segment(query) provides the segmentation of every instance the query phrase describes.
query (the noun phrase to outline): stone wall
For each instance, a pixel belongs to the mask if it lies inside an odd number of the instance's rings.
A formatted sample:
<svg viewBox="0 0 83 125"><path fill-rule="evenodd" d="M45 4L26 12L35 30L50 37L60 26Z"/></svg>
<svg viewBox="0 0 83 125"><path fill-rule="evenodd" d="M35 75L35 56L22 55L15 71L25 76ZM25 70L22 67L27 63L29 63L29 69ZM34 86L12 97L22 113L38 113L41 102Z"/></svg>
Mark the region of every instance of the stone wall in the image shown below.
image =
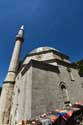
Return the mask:
<svg viewBox="0 0 83 125"><path fill-rule="evenodd" d="M12 120L9 122L13 123L11 124L14 125L16 121L18 122L23 120L24 118L25 120L31 118L31 95L32 81L32 68L30 68L22 77L21 72L19 73L16 79L16 83L14 89L14 94L12 106L10 119Z"/></svg>
<svg viewBox="0 0 83 125"><path fill-rule="evenodd" d="M59 75L54 72L50 71L46 71L41 69L35 68L33 68L32 75L33 73L32 77L33 81L32 79L32 110L31 108L32 113L32 117L34 117L36 114L37 116L41 114L52 110L56 108L63 107L63 101L62 94L60 90L59 84L60 82Z"/></svg>
<svg viewBox="0 0 83 125"><path fill-rule="evenodd" d="M77 101L83 101L83 97L82 99L83 93L83 89L81 85L82 81L82 79L78 74L78 73L77 69L71 68L71 71L74 78L74 80L71 80L70 75L68 71L66 66L60 65L58 63L58 68L60 72L56 72L56 67L49 64L45 64L41 62L31 61L34 62L30 65L29 63L29 66L23 74L21 70L17 76L16 81L16 83L14 89L14 96L12 104L11 117L12 121L12 125L14 124L16 120L19 121L24 120L22 119L26 120L33 117L33 118L45 112L47 112L57 108L61 108L64 107L64 100L61 88L60 87L60 83L61 81L65 82L68 92L70 101L73 103ZM32 64L36 63L36 66ZM54 67L55 67L54 70L53 67ZM50 67L47 66L49 65ZM41 63L41 66L40 64ZM43 65L45 66L42 66ZM52 70L51 68L52 67Z"/></svg>
<svg viewBox="0 0 83 125"><path fill-rule="evenodd" d="M67 72L67 67L60 65L59 66L61 76L61 80L65 82L67 86L68 91L71 103L72 102L73 103L77 101L83 101L83 89L81 83L82 85L83 78L80 77L78 73L78 70L73 68L71 68L71 71L74 78L74 80L71 80L70 77L68 70Z"/></svg>

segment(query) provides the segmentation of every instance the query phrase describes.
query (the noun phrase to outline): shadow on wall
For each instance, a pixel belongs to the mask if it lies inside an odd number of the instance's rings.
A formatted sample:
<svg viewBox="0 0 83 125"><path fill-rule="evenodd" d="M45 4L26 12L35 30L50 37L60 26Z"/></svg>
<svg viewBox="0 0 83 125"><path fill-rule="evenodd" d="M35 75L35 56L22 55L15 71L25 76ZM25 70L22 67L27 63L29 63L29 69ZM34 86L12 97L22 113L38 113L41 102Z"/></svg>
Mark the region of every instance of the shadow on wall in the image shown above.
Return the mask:
<svg viewBox="0 0 83 125"><path fill-rule="evenodd" d="M0 94L1 96L2 87L0 87Z"/></svg>

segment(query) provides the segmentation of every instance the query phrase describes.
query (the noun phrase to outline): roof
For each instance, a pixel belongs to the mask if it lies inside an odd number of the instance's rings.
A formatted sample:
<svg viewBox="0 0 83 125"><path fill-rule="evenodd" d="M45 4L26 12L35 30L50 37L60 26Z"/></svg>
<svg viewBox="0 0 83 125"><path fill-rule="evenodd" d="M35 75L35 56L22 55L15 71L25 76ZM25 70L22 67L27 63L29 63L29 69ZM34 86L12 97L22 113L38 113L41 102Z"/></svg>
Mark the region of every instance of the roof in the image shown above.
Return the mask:
<svg viewBox="0 0 83 125"><path fill-rule="evenodd" d="M30 54L34 53L38 53L44 51L53 50L59 52L61 52L59 50L51 47L46 47L48 46L44 47L39 47L31 51Z"/></svg>
<svg viewBox="0 0 83 125"><path fill-rule="evenodd" d="M26 58L27 57L36 55L43 54L49 52L53 52L55 54L59 55L61 57L65 57L63 58L69 59L69 55L68 57L67 55L62 53L62 52L57 49L50 47L41 47L37 48L33 50L25 56L24 61Z"/></svg>

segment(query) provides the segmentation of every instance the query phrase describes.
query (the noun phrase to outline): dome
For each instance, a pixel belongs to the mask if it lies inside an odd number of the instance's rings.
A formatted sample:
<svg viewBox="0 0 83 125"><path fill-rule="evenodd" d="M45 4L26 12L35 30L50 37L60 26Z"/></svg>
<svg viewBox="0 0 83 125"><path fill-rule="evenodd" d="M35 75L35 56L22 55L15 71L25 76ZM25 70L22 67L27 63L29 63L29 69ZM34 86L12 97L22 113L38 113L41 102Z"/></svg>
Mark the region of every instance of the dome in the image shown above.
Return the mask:
<svg viewBox="0 0 83 125"><path fill-rule="evenodd" d="M37 48L31 51L30 54L35 53L43 52L44 51L53 50L59 52L60 52L60 51L54 48L50 47L40 47L38 48Z"/></svg>

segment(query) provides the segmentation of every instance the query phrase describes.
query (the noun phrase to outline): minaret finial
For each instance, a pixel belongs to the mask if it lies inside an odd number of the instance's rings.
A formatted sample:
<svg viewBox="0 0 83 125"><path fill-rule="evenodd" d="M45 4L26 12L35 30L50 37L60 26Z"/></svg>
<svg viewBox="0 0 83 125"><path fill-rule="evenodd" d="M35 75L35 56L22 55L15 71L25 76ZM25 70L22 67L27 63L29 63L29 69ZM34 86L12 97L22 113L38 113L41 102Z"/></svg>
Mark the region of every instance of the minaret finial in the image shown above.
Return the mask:
<svg viewBox="0 0 83 125"><path fill-rule="evenodd" d="M23 25L20 27L20 30L18 31L18 34L16 35L16 40L20 39L21 41L24 41L24 25ZM22 39L22 40L21 39Z"/></svg>
<svg viewBox="0 0 83 125"><path fill-rule="evenodd" d="M24 30L24 25L23 25L19 28L22 30Z"/></svg>

